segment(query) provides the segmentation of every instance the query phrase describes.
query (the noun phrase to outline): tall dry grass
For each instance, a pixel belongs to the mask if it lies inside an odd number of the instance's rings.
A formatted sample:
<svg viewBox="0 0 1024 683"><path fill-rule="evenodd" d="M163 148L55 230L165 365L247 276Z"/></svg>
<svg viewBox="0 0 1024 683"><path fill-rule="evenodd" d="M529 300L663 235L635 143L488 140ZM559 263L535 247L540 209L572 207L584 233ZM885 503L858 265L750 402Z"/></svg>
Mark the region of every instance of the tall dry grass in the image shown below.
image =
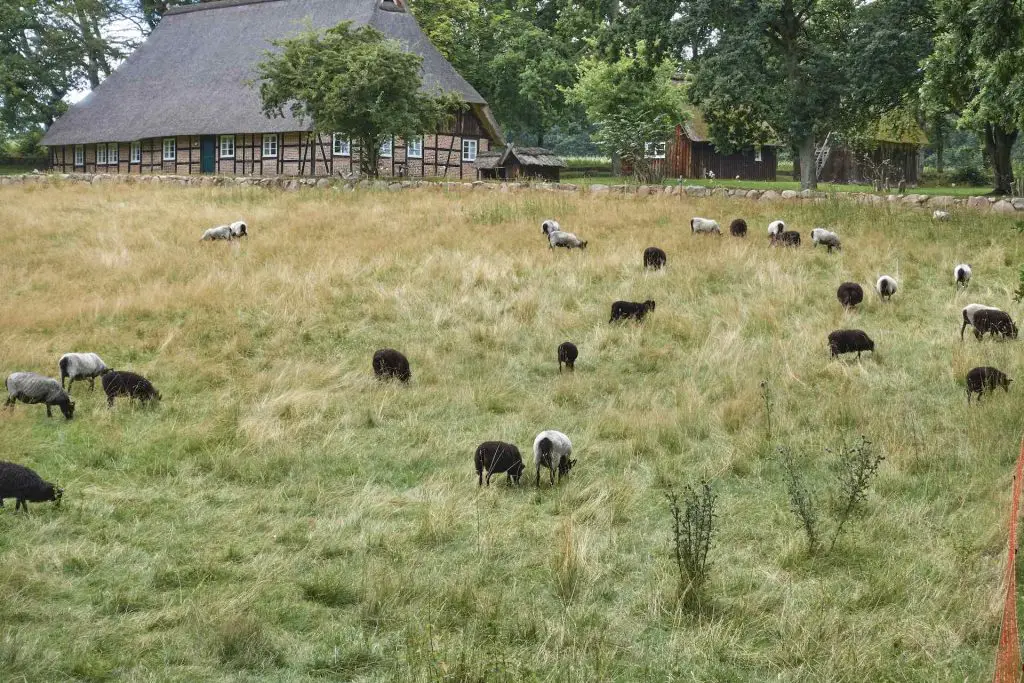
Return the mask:
<svg viewBox="0 0 1024 683"><path fill-rule="evenodd" d="M1 416L0 457L28 464L67 487L64 508L35 505L31 517L0 511L0 680L929 680L974 680L989 675L998 631L1005 502L1021 427L1019 387L968 409L961 378L974 365L990 364L1021 377L1018 343L959 341L959 308L973 300L1020 312L1011 299L1022 249L1009 219L965 214L936 226L923 214L837 202L812 205L441 192L284 194L249 189L7 187L0 190L0 273L6 294L0 314L0 369L55 373L58 356L69 350L97 351L113 366L145 373L165 396L159 409L105 408L101 394L75 386L76 420L47 420L41 407L20 405ZM826 558L809 558L789 507L775 445L786 444L813 484L833 482L822 450L858 433L867 435L887 456L860 519ZM720 497L707 608L696 618L680 606L663 485L710 479ZM534 435L545 427L563 430L574 440L579 463L560 487L477 488L471 455L480 440L508 439L527 454ZM826 224L843 235L845 251L769 249L763 225L780 216L802 232ZM870 295L858 312L843 313L833 295L844 279L870 285L882 271L899 276L902 291L886 306ZM371 377L370 355L382 345L402 349L413 362L411 386L378 385ZM863 327L878 344L875 357L829 361L824 338L838 327ZM686 226L694 213L728 220L741 213L753 227L748 240L694 237ZM548 251L538 224L550 215L591 242L587 252ZM611 300L651 298L659 305L644 325L607 325ZM201 229L241 217L248 219L252 236L234 243L199 243ZM576 371L558 376L555 347L568 338L581 348ZM642 250L652 244L669 252L669 269L653 274L640 268ZM966 259L976 270L969 294L954 292L951 268ZM773 440L768 443L760 381L770 385Z"/></svg>

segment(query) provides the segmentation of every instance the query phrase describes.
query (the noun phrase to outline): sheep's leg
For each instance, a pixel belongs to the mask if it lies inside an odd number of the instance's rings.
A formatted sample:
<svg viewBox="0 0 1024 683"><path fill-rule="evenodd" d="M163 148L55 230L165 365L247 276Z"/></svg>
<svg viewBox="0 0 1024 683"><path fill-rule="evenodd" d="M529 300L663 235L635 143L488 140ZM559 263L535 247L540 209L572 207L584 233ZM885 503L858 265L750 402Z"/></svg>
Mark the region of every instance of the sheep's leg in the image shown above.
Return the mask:
<svg viewBox="0 0 1024 683"><path fill-rule="evenodd" d="M555 486L555 473L553 465L549 465L549 469L550 481L551 486Z"/></svg>
<svg viewBox="0 0 1024 683"><path fill-rule="evenodd" d="M5 402L4 408L9 410L13 410L16 400L13 396L9 396Z"/></svg>
<svg viewBox="0 0 1024 683"><path fill-rule="evenodd" d="M26 514L28 514L28 510L27 503L24 499L16 499L16 506L15 511L17 512L18 510L23 508Z"/></svg>
<svg viewBox="0 0 1024 683"><path fill-rule="evenodd" d="M46 413L48 418L52 418L51 408L50 404L46 404Z"/></svg>
<svg viewBox="0 0 1024 683"><path fill-rule="evenodd" d="M113 408L114 404L114 396L111 395L107 397L107 402L108 408Z"/></svg>
<svg viewBox="0 0 1024 683"><path fill-rule="evenodd" d="M89 384L90 392L94 391L95 385L95 378L90 376L89 380Z"/></svg>
<svg viewBox="0 0 1024 683"><path fill-rule="evenodd" d="M961 340L963 340L964 332L968 323L969 322L965 319L962 325L961 332Z"/></svg>
<svg viewBox="0 0 1024 683"><path fill-rule="evenodd" d="M66 391L67 391L70 395L72 386L75 380L75 378L73 377L69 377L69 379Z"/></svg>
<svg viewBox="0 0 1024 683"><path fill-rule="evenodd" d="M536 467L536 478L535 485L538 489L539 487L539 476L540 466L539 463Z"/></svg>

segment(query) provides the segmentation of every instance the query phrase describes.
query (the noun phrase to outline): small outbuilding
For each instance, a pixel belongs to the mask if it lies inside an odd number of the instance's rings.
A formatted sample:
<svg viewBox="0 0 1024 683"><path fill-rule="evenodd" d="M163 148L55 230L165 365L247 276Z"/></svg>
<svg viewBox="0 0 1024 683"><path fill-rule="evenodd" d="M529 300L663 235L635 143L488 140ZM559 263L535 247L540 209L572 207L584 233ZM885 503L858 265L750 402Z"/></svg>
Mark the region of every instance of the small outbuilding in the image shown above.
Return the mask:
<svg viewBox="0 0 1024 683"><path fill-rule="evenodd" d="M561 169L566 167L564 161L549 150L537 147L519 147L510 143L505 149L478 153L475 165L480 179L516 180L525 179L536 179L559 183Z"/></svg>

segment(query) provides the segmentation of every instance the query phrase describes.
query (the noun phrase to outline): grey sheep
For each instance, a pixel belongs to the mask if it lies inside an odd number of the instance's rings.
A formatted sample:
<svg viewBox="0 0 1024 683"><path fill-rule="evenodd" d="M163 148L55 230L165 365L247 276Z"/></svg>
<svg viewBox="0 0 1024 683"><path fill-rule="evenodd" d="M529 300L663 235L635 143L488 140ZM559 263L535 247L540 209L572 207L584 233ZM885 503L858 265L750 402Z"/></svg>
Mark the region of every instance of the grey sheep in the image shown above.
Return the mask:
<svg viewBox="0 0 1024 683"><path fill-rule="evenodd" d="M987 366L973 368L967 373L966 380L966 386L968 402L970 404L973 393L977 393L979 402L984 391L987 390L991 392L1001 385L1007 393L1010 384L1013 380L1009 378L1001 371L993 367Z"/></svg>
<svg viewBox="0 0 1024 683"><path fill-rule="evenodd" d="M811 232L811 238L815 248L818 244L822 244L827 247L827 251L831 253L833 249L837 249L841 250L841 242L839 237L836 233L823 228L814 228Z"/></svg>
<svg viewBox="0 0 1024 683"><path fill-rule="evenodd" d="M570 459L572 452L572 443L565 434L554 430L545 430L537 435L534 442L534 462L536 470L536 486L539 487L540 477L540 470L543 466L549 469L551 486L555 484L555 472L558 471L558 480L567 475L577 461Z"/></svg>
<svg viewBox="0 0 1024 683"><path fill-rule="evenodd" d="M234 237L234 233L230 225L224 225L213 228L207 229L203 234L200 241L230 240Z"/></svg>
<svg viewBox="0 0 1024 683"><path fill-rule="evenodd" d="M75 404L57 380L36 373L26 372L14 372L6 378L6 387L9 395L4 406L12 410L17 400L29 404L45 403L47 417L52 417L51 407L55 405L59 407L65 418L69 420L73 419Z"/></svg>
<svg viewBox="0 0 1024 683"><path fill-rule="evenodd" d="M864 331L855 329L835 330L828 335L828 342L832 358L842 354L856 352L858 359L863 351L874 351L874 343Z"/></svg>
<svg viewBox="0 0 1024 683"><path fill-rule="evenodd" d="M26 514L28 513L28 502L38 502L55 501L59 507L64 491L63 489L43 480L36 472L22 465L10 462L0 461L0 507L3 507L3 498L16 498L16 504L15 511L23 508Z"/></svg>
<svg viewBox="0 0 1024 683"><path fill-rule="evenodd" d="M65 378L69 379L67 390L69 392L74 381L88 378L90 391L94 390L95 377L101 376L111 370L96 353L67 353L60 358L58 364L60 375L61 386L64 386Z"/></svg>

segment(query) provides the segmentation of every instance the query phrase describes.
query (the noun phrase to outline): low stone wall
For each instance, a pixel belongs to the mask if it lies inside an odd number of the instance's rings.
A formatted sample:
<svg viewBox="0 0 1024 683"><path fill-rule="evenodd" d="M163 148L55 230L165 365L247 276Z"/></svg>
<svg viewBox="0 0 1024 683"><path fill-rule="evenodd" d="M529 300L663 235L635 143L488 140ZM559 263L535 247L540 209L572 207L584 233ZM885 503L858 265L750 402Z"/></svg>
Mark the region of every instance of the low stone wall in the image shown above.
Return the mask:
<svg viewBox="0 0 1024 683"><path fill-rule="evenodd" d="M594 196L613 195L699 197L730 197L758 201L818 201L835 198L841 198L864 204L894 204L932 209L964 208L1006 214L1024 212L1024 198L996 198L984 196L957 197L940 195L902 194L879 195L871 193L802 191L748 190L692 185L577 185L564 183L490 182L431 182L423 180L380 179L376 180L348 180L340 178L326 178L202 176L141 175L118 174L31 174L0 176L0 186L23 184L157 184L203 186L253 186L275 188L285 191L297 191L304 188L333 188L343 191L370 189L385 191L426 188L448 191L487 191L504 193L525 191L574 192Z"/></svg>

